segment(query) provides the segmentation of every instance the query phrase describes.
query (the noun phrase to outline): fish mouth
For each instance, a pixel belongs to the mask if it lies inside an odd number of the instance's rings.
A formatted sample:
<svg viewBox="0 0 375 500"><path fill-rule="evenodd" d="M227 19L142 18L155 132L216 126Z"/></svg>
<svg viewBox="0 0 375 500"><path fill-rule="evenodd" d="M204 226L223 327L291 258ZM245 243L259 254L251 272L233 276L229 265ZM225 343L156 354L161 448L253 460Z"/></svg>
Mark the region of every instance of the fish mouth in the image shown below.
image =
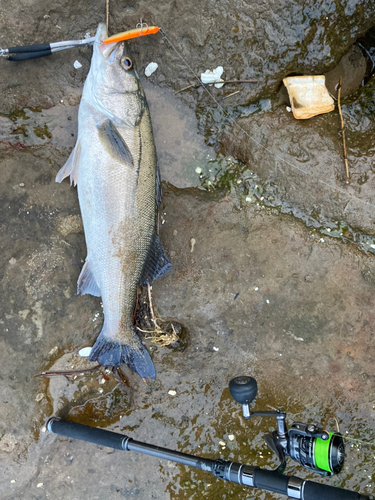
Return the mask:
<svg viewBox="0 0 375 500"><path fill-rule="evenodd" d="M108 36L107 28L104 23L100 23L97 29L95 39L95 45L104 59L108 61L109 63L113 63L115 59L116 54L119 43L115 42L110 44L106 44L102 43Z"/></svg>
<svg viewBox="0 0 375 500"><path fill-rule="evenodd" d="M99 23L96 33L95 38L95 42L99 44L108 37L108 35L107 28L105 23Z"/></svg>

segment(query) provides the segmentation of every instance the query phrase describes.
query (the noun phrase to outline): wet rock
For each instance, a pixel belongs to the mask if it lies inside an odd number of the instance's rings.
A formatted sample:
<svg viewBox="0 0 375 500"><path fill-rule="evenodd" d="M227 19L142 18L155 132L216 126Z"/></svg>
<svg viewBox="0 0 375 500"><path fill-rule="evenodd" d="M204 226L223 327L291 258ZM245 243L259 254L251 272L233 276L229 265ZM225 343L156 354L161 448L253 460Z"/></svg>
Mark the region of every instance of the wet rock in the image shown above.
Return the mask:
<svg viewBox="0 0 375 500"><path fill-rule="evenodd" d="M257 377L260 389L256 403L261 410L270 405L287 409L291 418L307 421L323 414L327 408L340 416L343 426L353 437L373 440L374 279L373 258L357 252L355 246L327 238L323 246L313 239L306 227L275 208L279 193L263 199L258 187L245 208L240 199L247 185L244 176L234 178L227 167L232 158L220 163L207 144L215 145L217 132L223 128L221 112L213 111L202 88L173 96L168 88L180 89L195 79L167 42L157 35L130 43L138 73L153 59L160 65L153 78L164 85L162 92L149 84L152 115L163 178L181 187L213 184L209 170L217 167L224 172L219 192L183 191L164 185L164 204L168 222L161 226L161 237L172 259L173 271L155 284L153 300L161 315L185 324L189 340L181 350L156 345L152 354L159 378L149 386L129 372L124 378L128 388L120 390L116 381L102 383L103 375L78 377L69 383L63 376L50 381L32 377L42 370L67 367L80 347L92 344L101 329L100 299L88 296L77 297L73 291L86 253L84 237L80 230L77 191L54 183L55 174L64 163L75 141L78 105L91 57L91 48L76 49L16 65L2 61L0 92L1 234L0 277L3 295L0 323L2 331L1 366L3 372L1 430L14 437L6 445L19 455L6 454L0 478L0 494L4 499L54 497L57 490L63 498L114 498L136 494L140 499L203 497L207 494L244 499L250 494L229 483L221 484L219 495L207 483L206 474L157 462L154 458L128 453L125 466L114 452L40 432L51 413L128 434L136 439L214 458L218 441L233 431L237 460L269 467L259 456L264 447L262 432L268 432L269 422L259 423L257 430L240 424L240 408L231 400L227 386L230 377L247 372ZM170 39L196 73L223 62L225 78L257 78L257 86L243 86L227 105L247 104L236 112L250 117L246 125L255 138L322 179L340 187L341 155L337 114L296 128L284 109L276 109L271 98L289 72L327 72L335 66L360 34L374 23L374 2L330 2L261 2L238 6L229 1L194 4L168 1L155 4L141 0L125 6L111 1L110 32L133 28L140 19L162 25ZM84 37L104 18L104 3L87 4L56 1L52 10L43 3L34 1L32 11L19 1L0 4L0 47ZM229 140L234 152L262 177L279 182L281 195L309 211L323 207L328 215L342 214L369 229L372 215L364 208L354 213L350 202L341 200L341 192L325 192L326 185L308 181L283 161L242 143L238 132ZM362 184L349 185L349 193L371 200L373 178L370 163L373 128L370 85L343 103L351 158ZM351 455L339 484L367 493L368 474L363 468L369 449L356 449ZM234 90L225 87L213 90L218 98ZM74 77L70 74L77 58L83 65ZM315 276L311 284L293 276ZM195 110L200 120L201 134L196 133ZM198 242L191 254L189 243L192 237ZM230 459L230 445L223 452L223 458ZM177 391L175 398L167 395L170 388ZM276 217L264 207L269 203Z"/></svg>
<svg viewBox="0 0 375 500"><path fill-rule="evenodd" d="M16 448L17 442L14 435L12 434L6 433L0 440L0 452L12 453L15 449Z"/></svg>
<svg viewBox="0 0 375 500"><path fill-rule="evenodd" d="M69 215L71 216L61 217L57 218L56 225L58 230L63 236L67 236L69 234L83 233L83 224L82 219L80 215Z"/></svg>
<svg viewBox="0 0 375 500"><path fill-rule="evenodd" d="M371 139L375 126L373 98L375 86L372 79L366 86L342 103L350 174L351 178L349 186L345 185L345 171L340 120L337 109L330 113L301 122L296 120L282 108L262 114L254 114L236 121L242 131L235 127L229 132L223 132L221 140L221 150L223 154L230 155L244 163L263 178L276 185L282 198L307 213L313 212L317 206L330 218L347 221L351 226L360 228L367 233L374 234L375 215L372 193L375 188L375 178L373 174L373 161L374 147Z"/></svg>

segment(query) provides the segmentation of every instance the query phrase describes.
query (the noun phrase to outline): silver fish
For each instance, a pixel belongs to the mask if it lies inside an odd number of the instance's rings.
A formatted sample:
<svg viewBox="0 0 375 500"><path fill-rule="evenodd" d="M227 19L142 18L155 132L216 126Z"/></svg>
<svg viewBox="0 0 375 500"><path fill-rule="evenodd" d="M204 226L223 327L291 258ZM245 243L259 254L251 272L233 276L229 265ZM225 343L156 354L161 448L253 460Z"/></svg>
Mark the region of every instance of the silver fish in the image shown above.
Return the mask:
<svg viewBox="0 0 375 500"><path fill-rule="evenodd" d="M107 37L105 24L100 24L97 30L90 70L85 83L79 109L77 142L67 162L57 175L56 181L61 182L65 177L70 176L71 184L78 185L78 194L84 227L87 250L86 260L78 280L78 293L102 297L104 320L102 330L91 351L89 361L97 361L104 366L117 366L125 362L142 377L155 377L155 368L148 352L136 334L133 322L137 285L150 283L167 272L171 266L156 231L157 206L161 197L160 179L149 111L143 89L131 61L126 55L124 42L107 45L100 42Z"/></svg>

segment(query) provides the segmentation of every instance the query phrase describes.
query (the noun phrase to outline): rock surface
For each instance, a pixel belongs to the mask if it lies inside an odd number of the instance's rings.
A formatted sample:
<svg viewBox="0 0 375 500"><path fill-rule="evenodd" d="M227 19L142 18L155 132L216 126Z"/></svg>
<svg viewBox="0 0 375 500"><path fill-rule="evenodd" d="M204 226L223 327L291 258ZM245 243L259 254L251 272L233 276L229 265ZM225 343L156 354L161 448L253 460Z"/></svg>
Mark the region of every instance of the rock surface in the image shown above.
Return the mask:
<svg viewBox="0 0 375 500"><path fill-rule="evenodd" d="M145 383L127 370L123 383L103 371L84 372L70 377L33 378L40 371L84 369L93 365L77 356L79 349L93 344L103 322L100 298L76 295L76 283L86 252L76 191L66 183L56 185L54 177L74 147L80 94L90 63L90 47L59 53L47 58L16 64L1 59L0 105L1 231L0 278L2 293L1 314L0 495L4 500L129 498L170 500L212 498L269 500L282 497L213 480L212 476L149 457L107 449L45 433L44 424L51 414L124 433L136 439L206 457L220 457L266 467L277 465L261 438L272 425L269 420L244 422L227 388L231 378L244 373L256 377L260 391L252 407L265 410L268 405L286 410L290 420L323 423L327 414L335 413L343 435L359 441L346 441L348 459L340 476L323 479L298 467L286 471L316 481L369 494L374 491L373 449L361 441L372 442L375 436L374 304L375 288L373 183L374 80L359 89L369 61L354 42L375 24L374 1L265 1L253 3L206 0L199 2L110 2L110 33L134 27L140 19L160 26L196 73L224 65L224 78L256 78L259 84L211 90L225 111L219 109L202 88L173 94L195 80L171 46L158 35L133 42L130 46L149 101L164 186L163 204L160 211L160 233L174 268L153 286L153 301L159 315L184 326L184 346L170 348L145 340L155 362L158 380ZM104 2L55 1L53 7L37 0L1 2L0 8L0 47L81 38L104 19ZM292 73L325 74L331 92L341 70L345 76L343 107L352 180L345 186L338 112L298 122L285 109L287 102L280 86L282 78ZM159 69L145 82L144 69L153 60ZM236 128L235 121L251 138Z"/></svg>

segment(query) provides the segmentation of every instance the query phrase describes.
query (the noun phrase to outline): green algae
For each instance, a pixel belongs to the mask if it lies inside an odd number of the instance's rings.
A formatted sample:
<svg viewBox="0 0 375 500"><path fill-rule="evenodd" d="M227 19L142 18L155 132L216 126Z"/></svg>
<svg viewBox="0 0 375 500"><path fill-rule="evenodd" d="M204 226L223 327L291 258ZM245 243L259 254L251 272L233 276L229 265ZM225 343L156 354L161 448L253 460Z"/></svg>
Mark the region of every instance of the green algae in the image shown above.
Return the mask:
<svg viewBox="0 0 375 500"><path fill-rule="evenodd" d="M45 124L44 127L38 126L34 127L34 129L33 129L36 136L42 139L49 138L47 139L51 139L52 138L52 134L49 132L47 124Z"/></svg>

